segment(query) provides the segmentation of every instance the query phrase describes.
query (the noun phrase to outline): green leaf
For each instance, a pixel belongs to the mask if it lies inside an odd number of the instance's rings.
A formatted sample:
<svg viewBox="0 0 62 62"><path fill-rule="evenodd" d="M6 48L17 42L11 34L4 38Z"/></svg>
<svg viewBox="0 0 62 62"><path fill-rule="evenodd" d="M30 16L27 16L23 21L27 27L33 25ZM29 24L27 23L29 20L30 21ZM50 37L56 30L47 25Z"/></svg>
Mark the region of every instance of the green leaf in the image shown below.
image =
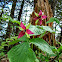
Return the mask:
<svg viewBox="0 0 62 62"><path fill-rule="evenodd" d="M26 27L26 29L30 29L29 28L31 24L30 22Z"/></svg>
<svg viewBox="0 0 62 62"><path fill-rule="evenodd" d="M62 45L62 43L61 43L57 41L58 45L59 43L61 47Z"/></svg>
<svg viewBox="0 0 62 62"><path fill-rule="evenodd" d="M59 25L60 21L56 18L53 19L57 22L55 23L58 23Z"/></svg>
<svg viewBox="0 0 62 62"><path fill-rule="evenodd" d="M40 19L36 20L35 24L36 22L36 26L37 24L39 20Z"/></svg>
<svg viewBox="0 0 62 62"><path fill-rule="evenodd" d="M1 52L0 54L0 58L1 60L2 56L4 56L4 52Z"/></svg>
<svg viewBox="0 0 62 62"><path fill-rule="evenodd" d="M20 25L21 22L16 20L14 20L10 22L15 23L16 23Z"/></svg>
<svg viewBox="0 0 62 62"><path fill-rule="evenodd" d="M5 47L1 46L0 46L0 50L3 50L1 49Z"/></svg>
<svg viewBox="0 0 62 62"><path fill-rule="evenodd" d="M51 19L45 23L47 24L48 23L54 22L54 21L59 24L61 22L56 18L52 17L53 18L49 18Z"/></svg>
<svg viewBox="0 0 62 62"><path fill-rule="evenodd" d="M37 17L40 16L35 12L34 12Z"/></svg>
<svg viewBox="0 0 62 62"><path fill-rule="evenodd" d="M49 26L37 26L44 30L52 33L55 33L54 29L53 31Z"/></svg>
<svg viewBox="0 0 62 62"><path fill-rule="evenodd" d="M61 62L62 60L59 60L59 62Z"/></svg>
<svg viewBox="0 0 62 62"><path fill-rule="evenodd" d="M24 36L20 38L8 43L10 45L12 45L18 42L23 41L29 41L29 39L25 34Z"/></svg>
<svg viewBox="0 0 62 62"><path fill-rule="evenodd" d="M62 47L61 45L58 49L58 52L62 52Z"/></svg>
<svg viewBox="0 0 62 62"><path fill-rule="evenodd" d="M20 27L17 27L21 30L25 30Z"/></svg>
<svg viewBox="0 0 62 62"><path fill-rule="evenodd" d="M2 41L1 46L9 46L5 43L7 42L3 42Z"/></svg>
<svg viewBox="0 0 62 62"><path fill-rule="evenodd" d="M16 37L7 38L6 41L7 42L11 42L15 40L17 40L18 36L14 36Z"/></svg>
<svg viewBox="0 0 62 62"><path fill-rule="evenodd" d="M25 42L22 43L12 48L8 53L8 57L10 62L34 62L36 58L36 56L32 49L30 48L29 43Z"/></svg>
<svg viewBox="0 0 62 62"><path fill-rule="evenodd" d="M15 20L11 18L11 17L4 14L2 14L4 15L0 18L6 21L7 20L8 20L13 23L16 23L20 25L20 21Z"/></svg>
<svg viewBox="0 0 62 62"><path fill-rule="evenodd" d="M38 58L37 60L36 58L35 62L39 62Z"/></svg>
<svg viewBox="0 0 62 62"><path fill-rule="evenodd" d="M29 34L25 33L26 34L28 38L30 38Z"/></svg>
<svg viewBox="0 0 62 62"><path fill-rule="evenodd" d="M46 33L46 31L44 31L40 36L41 39Z"/></svg>
<svg viewBox="0 0 62 62"><path fill-rule="evenodd" d="M33 32L35 34L30 34L30 36L35 35L39 35L45 32L46 31L37 27L38 26L31 25L29 29L29 30Z"/></svg>
<svg viewBox="0 0 62 62"><path fill-rule="evenodd" d="M44 30L52 33L55 33L55 31L54 31L48 26L42 26Z"/></svg>
<svg viewBox="0 0 62 62"><path fill-rule="evenodd" d="M53 52L57 52L57 48L54 46L50 46Z"/></svg>
<svg viewBox="0 0 62 62"><path fill-rule="evenodd" d="M38 45L38 49L39 48L43 51L48 53L49 54L54 54L51 49L49 45L45 40L38 38L33 38L35 39L31 39L30 42L36 45L37 47Z"/></svg>

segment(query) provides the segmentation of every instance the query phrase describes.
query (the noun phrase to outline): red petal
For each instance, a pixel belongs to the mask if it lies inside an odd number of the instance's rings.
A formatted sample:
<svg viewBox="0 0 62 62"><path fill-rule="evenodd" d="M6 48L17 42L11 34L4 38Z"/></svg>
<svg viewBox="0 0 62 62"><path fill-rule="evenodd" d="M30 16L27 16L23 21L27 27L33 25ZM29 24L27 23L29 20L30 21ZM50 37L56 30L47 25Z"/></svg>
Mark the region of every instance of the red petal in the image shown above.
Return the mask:
<svg viewBox="0 0 62 62"><path fill-rule="evenodd" d="M25 35L25 32L21 31L18 36L18 38L23 37L21 36Z"/></svg>
<svg viewBox="0 0 62 62"><path fill-rule="evenodd" d="M47 17L48 16L44 15L40 17L43 19L46 19Z"/></svg>
<svg viewBox="0 0 62 62"><path fill-rule="evenodd" d="M33 19L36 20L40 18L36 17Z"/></svg>
<svg viewBox="0 0 62 62"><path fill-rule="evenodd" d="M26 28L22 22L21 22L20 27L21 25L21 29L22 27L25 31Z"/></svg>
<svg viewBox="0 0 62 62"><path fill-rule="evenodd" d="M39 19L40 23L41 26L42 23L42 19Z"/></svg>
<svg viewBox="0 0 62 62"><path fill-rule="evenodd" d="M42 15L42 11L40 9L39 16L41 16Z"/></svg>
<svg viewBox="0 0 62 62"><path fill-rule="evenodd" d="M32 32L28 29L25 31L29 34L35 34Z"/></svg>

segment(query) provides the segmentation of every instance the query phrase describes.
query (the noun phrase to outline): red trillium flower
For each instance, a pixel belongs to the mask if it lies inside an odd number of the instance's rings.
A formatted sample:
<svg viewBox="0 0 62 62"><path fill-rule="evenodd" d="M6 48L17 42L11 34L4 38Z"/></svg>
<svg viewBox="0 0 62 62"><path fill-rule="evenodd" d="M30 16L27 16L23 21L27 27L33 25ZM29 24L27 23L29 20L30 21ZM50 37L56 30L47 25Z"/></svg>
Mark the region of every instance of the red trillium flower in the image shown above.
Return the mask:
<svg viewBox="0 0 62 62"><path fill-rule="evenodd" d="M33 19L35 20L39 20L40 22L40 26L42 23L42 19L46 19L48 17L46 15L42 15L42 11L40 10L39 14L36 13L35 15L37 16Z"/></svg>
<svg viewBox="0 0 62 62"><path fill-rule="evenodd" d="M28 29L26 29L26 28L22 22L21 22L20 26L22 29L23 30L19 33L18 38L19 38L25 35L26 34L35 34Z"/></svg>

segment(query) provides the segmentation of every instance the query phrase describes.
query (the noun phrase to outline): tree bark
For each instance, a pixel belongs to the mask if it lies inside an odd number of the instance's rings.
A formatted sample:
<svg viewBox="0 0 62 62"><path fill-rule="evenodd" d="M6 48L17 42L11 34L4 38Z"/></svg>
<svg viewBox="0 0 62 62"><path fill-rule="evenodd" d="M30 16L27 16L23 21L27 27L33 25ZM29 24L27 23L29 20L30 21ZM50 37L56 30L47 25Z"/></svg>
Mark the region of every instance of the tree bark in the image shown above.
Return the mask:
<svg viewBox="0 0 62 62"><path fill-rule="evenodd" d="M51 8L53 12L53 17L55 14L54 15L55 12L55 7L57 3L58 0L49 0L50 5L51 3Z"/></svg>
<svg viewBox="0 0 62 62"><path fill-rule="evenodd" d="M34 9L35 7L35 6L37 2L37 0L34 0Z"/></svg>

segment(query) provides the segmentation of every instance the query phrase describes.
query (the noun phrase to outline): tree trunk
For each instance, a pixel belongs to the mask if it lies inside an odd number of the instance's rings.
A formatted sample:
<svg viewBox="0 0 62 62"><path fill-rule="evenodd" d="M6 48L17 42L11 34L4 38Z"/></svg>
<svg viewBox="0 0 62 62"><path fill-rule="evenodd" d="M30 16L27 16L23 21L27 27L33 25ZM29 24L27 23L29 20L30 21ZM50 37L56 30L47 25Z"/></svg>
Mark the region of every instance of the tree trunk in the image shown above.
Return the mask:
<svg viewBox="0 0 62 62"><path fill-rule="evenodd" d="M37 3L36 3L35 3L35 7L33 8L35 8L31 16L30 17L30 21L32 25L35 25L35 21L36 20L32 19L36 17L34 13L35 10L36 14L37 12L38 14L41 9L43 13L44 12L45 15L47 15L47 18L46 19L42 21L42 25L46 26L50 26L52 29L53 22L46 24L47 21L52 17L53 17L53 13L51 7L51 6L48 1L49 0L37 0L37 1ZM53 41L53 35L50 34L52 33L49 33L42 38L45 40L51 45L52 40L51 42L52 39ZM56 43L56 41L54 41L54 46ZM38 24L39 25L40 25L39 21ZM36 1L34 0L35 1L36 2Z"/></svg>
<svg viewBox="0 0 62 62"><path fill-rule="evenodd" d="M61 29L61 33L59 42L62 42L62 26Z"/></svg>
<svg viewBox="0 0 62 62"><path fill-rule="evenodd" d="M12 30L11 25L13 24L10 22L9 21L7 29L6 38L10 38ZM10 16L13 18L14 18L14 12L17 0L13 0L13 2L11 12Z"/></svg>
<svg viewBox="0 0 62 62"><path fill-rule="evenodd" d="M20 12L19 13L18 20L20 21L21 16L23 7L24 5L24 0L23 0L21 6ZM18 34L19 30L19 28L16 28L16 36ZM16 25L19 26L19 24Z"/></svg>

